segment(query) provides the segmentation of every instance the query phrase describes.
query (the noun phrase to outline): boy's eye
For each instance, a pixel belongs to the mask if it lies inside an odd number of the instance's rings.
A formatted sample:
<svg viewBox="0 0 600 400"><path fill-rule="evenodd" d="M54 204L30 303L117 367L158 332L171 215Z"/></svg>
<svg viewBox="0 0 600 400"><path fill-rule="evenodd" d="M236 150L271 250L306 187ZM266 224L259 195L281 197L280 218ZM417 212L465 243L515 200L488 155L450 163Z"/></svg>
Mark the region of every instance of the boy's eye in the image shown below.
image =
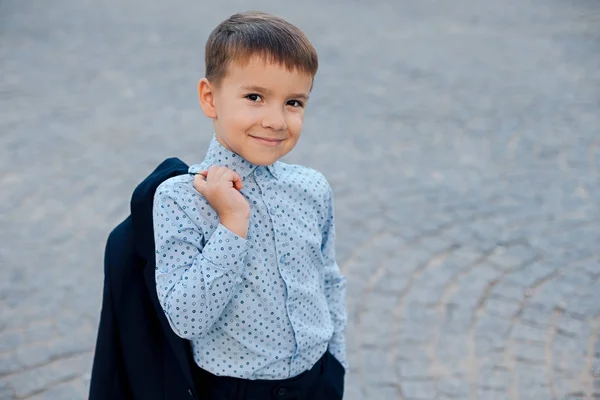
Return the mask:
<svg viewBox="0 0 600 400"><path fill-rule="evenodd" d="M295 100L289 100L287 104L293 107L303 107L303 103L299 101Z"/></svg>
<svg viewBox="0 0 600 400"><path fill-rule="evenodd" d="M261 100L262 99L261 95L257 94L249 94L245 96L248 99L253 102L257 102Z"/></svg>

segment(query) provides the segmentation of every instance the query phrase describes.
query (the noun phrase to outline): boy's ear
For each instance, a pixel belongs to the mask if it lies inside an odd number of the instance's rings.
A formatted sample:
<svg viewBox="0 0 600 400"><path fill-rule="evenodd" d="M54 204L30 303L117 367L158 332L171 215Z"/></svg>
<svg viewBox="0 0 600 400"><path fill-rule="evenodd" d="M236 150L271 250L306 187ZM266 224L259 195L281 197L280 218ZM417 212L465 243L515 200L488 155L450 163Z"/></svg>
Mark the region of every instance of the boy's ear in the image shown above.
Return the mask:
<svg viewBox="0 0 600 400"><path fill-rule="evenodd" d="M205 78L202 78L198 84L198 92L200 104L203 111L205 115L209 118L213 119L217 117L216 109L215 105L214 88L213 84Z"/></svg>

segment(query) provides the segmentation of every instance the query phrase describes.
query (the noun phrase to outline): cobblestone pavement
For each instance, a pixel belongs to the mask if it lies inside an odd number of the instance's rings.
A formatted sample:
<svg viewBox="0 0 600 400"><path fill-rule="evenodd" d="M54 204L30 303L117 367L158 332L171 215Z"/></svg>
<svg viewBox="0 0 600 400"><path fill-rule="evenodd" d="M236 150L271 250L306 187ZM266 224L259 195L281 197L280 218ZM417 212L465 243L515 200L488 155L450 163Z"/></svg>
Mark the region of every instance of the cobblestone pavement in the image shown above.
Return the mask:
<svg viewBox="0 0 600 400"><path fill-rule="evenodd" d="M203 72L203 44L210 30L230 13L253 8L281 14L305 30L320 52L321 65L300 146L287 158L322 170L336 189L339 263L349 280L349 356L346 399L508 399L543 400L592 399L600 397L600 207L600 3L592 0L418 1L397 0L253 1L0 0L0 364L0 399L81 399L86 397L101 296L103 246L109 230L128 213L128 197L135 186L162 158L175 155L191 163L202 159L212 131L196 104L195 83Z"/></svg>

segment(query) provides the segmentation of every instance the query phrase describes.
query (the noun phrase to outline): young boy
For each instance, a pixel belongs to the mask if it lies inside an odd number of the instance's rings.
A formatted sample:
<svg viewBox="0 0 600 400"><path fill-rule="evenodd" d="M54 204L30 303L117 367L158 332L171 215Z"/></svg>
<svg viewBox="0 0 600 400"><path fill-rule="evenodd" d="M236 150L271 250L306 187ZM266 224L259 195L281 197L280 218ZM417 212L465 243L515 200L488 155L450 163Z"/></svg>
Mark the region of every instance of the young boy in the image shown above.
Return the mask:
<svg viewBox="0 0 600 400"><path fill-rule="evenodd" d="M154 200L154 231L156 251L156 281L158 297L173 330L181 337L190 340L196 365L195 378L199 393L206 393L206 399L342 399L344 376L347 367L344 334L346 322L345 296L346 282L335 261L335 238L332 191L324 176L310 168L282 163L279 159L291 151L300 137L304 114L318 64L316 51L303 33L285 20L265 13L250 12L231 16L216 27L206 43L206 77L200 80L198 88L201 107L214 124L214 135L204 162L190 167L189 174L169 179L158 187Z"/></svg>

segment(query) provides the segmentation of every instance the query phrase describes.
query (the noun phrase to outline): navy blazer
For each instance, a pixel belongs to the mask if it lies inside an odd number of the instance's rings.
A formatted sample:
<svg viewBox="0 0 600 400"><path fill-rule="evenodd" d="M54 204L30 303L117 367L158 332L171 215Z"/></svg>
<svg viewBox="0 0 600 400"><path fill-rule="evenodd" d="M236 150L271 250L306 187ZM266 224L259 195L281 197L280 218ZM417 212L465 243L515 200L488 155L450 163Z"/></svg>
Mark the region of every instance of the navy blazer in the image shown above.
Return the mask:
<svg viewBox="0 0 600 400"><path fill-rule="evenodd" d="M155 257L152 212L154 194L158 185L168 178L187 173L189 167L179 159L172 158L164 161L135 189L131 201L131 214L110 233L106 246L104 265L104 291L90 386L89 400L118 400L122 399L159 400L200 400L192 376L193 361L188 341L177 336L172 330L158 301L155 284Z"/></svg>

